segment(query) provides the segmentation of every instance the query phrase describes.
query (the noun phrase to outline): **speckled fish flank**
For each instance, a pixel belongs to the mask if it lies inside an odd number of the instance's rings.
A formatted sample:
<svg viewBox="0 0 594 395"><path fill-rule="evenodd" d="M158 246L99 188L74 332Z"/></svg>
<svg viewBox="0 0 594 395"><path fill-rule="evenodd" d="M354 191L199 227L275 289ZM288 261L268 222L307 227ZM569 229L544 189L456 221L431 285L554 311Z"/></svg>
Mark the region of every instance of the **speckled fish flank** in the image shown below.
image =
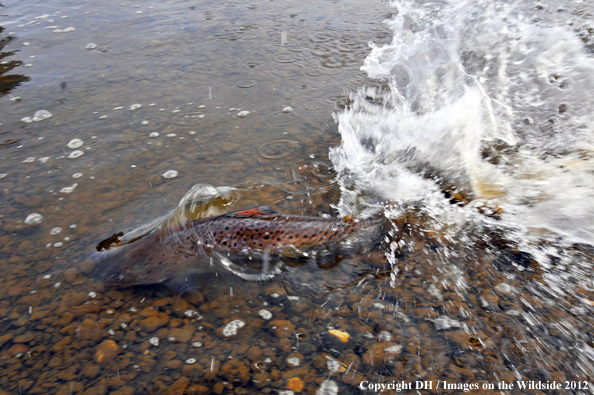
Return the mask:
<svg viewBox="0 0 594 395"><path fill-rule="evenodd" d="M254 208L196 220L189 220L175 227L154 232L133 243L105 251L100 251L89 257L96 264L94 277L109 283L116 283L123 286L164 282L192 265L197 266L214 252L228 256L253 256L260 257L264 255L283 257L290 257L314 250L331 250L342 242L365 231L377 229L378 220L356 220L349 217L342 219L288 215L273 210L267 206ZM98 250L102 248L105 243L100 243ZM188 263L193 259L195 263Z"/></svg>

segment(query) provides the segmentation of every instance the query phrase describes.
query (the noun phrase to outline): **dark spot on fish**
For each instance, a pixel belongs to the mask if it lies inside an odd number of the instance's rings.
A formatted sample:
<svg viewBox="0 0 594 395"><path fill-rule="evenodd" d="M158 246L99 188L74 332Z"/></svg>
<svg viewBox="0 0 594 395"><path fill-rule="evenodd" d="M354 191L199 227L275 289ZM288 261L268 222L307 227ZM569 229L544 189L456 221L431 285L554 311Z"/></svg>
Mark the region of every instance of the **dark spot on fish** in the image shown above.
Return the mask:
<svg viewBox="0 0 594 395"><path fill-rule="evenodd" d="M267 235L266 235L262 237L264 238L263 239L267 240L271 237Z"/></svg>
<svg viewBox="0 0 594 395"><path fill-rule="evenodd" d="M281 238L279 237L278 236L277 241L281 241Z"/></svg>
<svg viewBox="0 0 594 395"><path fill-rule="evenodd" d="M290 236L287 238L292 239L293 239L293 236Z"/></svg>
<svg viewBox="0 0 594 395"><path fill-rule="evenodd" d="M223 241L222 244L223 245L227 245L227 241Z"/></svg>

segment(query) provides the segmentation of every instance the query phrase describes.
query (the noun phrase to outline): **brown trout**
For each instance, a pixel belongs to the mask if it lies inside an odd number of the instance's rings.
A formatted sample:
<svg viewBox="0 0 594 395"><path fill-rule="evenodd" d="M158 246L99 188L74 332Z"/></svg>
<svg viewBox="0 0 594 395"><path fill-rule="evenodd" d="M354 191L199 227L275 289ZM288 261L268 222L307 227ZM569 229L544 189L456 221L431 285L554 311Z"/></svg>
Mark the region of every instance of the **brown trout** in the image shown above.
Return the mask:
<svg viewBox="0 0 594 395"><path fill-rule="evenodd" d="M155 231L131 243L107 250L99 251L105 246L111 244L113 237L97 246L97 251L86 260L92 262L96 279L123 287L145 284L166 283L175 288L180 288L180 283L189 282L188 278L208 270L214 260L220 262L224 268L247 280L265 280L273 277L278 265L272 268L270 263L315 256L320 253L334 253L346 244L353 245L364 239L377 238L380 221L376 219L358 220L348 216L342 219L288 215L272 210L268 205L212 217L186 221L173 227ZM189 290L182 286L182 291Z"/></svg>

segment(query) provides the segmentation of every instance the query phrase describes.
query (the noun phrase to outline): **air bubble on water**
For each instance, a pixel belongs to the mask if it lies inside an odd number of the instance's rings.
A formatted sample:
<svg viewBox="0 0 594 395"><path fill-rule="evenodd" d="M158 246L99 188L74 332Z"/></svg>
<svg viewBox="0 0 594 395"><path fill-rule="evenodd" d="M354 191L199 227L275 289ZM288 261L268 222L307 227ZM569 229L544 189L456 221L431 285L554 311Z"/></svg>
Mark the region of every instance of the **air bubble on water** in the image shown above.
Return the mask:
<svg viewBox="0 0 594 395"><path fill-rule="evenodd" d="M140 123L143 125L148 125L150 122L146 120L145 120Z"/></svg>
<svg viewBox="0 0 594 395"><path fill-rule="evenodd" d="M194 358L190 358L185 361L185 363L190 365L196 363L197 360Z"/></svg>
<svg viewBox="0 0 594 395"><path fill-rule="evenodd" d="M148 105L151 106L151 107L156 105L156 103L152 103Z"/></svg>
<svg viewBox="0 0 594 395"><path fill-rule="evenodd" d="M334 381L330 380L323 380L320 387L316 392L316 395L337 395L338 391L338 386Z"/></svg>
<svg viewBox="0 0 594 395"><path fill-rule="evenodd" d="M70 237L64 237L63 240L66 241L70 241Z"/></svg>
<svg viewBox="0 0 594 395"><path fill-rule="evenodd" d="M53 247L54 247L58 248L63 246L65 244L62 242L55 242L57 243L53 243Z"/></svg>
<svg viewBox="0 0 594 395"><path fill-rule="evenodd" d="M243 111L241 111L237 113L237 116L240 117L245 117L250 114L250 112L245 110Z"/></svg>
<svg viewBox="0 0 594 395"><path fill-rule="evenodd" d="M50 158L51 157L42 157L37 160L41 163L46 163Z"/></svg>
<svg viewBox="0 0 594 395"><path fill-rule="evenodd" d="M227 337L233 336L237 334L237 330L245 326L245 322L244 322L240 320L233 320L223 327L222 332L223 335Z"/></svg>
<svg viewBox="0 0 594 395"><path fill-rule="evenodd" d="M60 190L60 193L64 193L69 194L67 193L72 193L77 186L79 184L75 183L73 185L69 187L65 187Z"/></svg>
<svg viewBox="0 0 594 395"><path fill-rule="evenodd" d="M84 155L84 152L79 150L74 150L76 151L73 151L66 157L70 159L75 159L80 157L80 156Z"/></svg>
<svg viewBox="0 0 594 395"><path fill-rule="evenodd" d="M392 337L392 336L389 332L385 331L381 331L378 336L378 340L387 342L391 341Z"/></svg>
<svg viewBox="0 0 594 395"><path fill-rule="evenodd" d="M300 361L299 358L295 357L290 357L288 358L287 359L287 364L294 367L298 367L300 365Z"/></svg>
<svg viewBox="0 0 594 395"><path fill-rule="evenodd" d="M27 216L24 222L27 225L37 225L41 223L43 219L43 217L41 214L37 213L32 213Z"/></svg>
<svg viewBox="0 0 594 395"><path fill-rule="evenodd" d="M199 109L207 107L204 105L199 105L198 107Z"/></svg>
<svg viewBox="0 0 594 395"><path fill-rule="evenodd" d="M282 109L282 112L286 113L290 113L293 112L293 108L289 106L287 106Z"/></svg>
<svg viewBox="0 0 594 395"><path fill-rule="evenodd" d="M33 121L31 117L24 117L20 119L22 120L20 121L27 123L32 123Z"/></svg>
<svg viewBox="0 0 594 395"><path fill-rule="evenodd" d="M62 232L62 228L58 227L56 227L52 229L51 228L50 235L56 235Z"/></svg>
<svg viewBox="0 0 594 395"><path fill-rule="evenodd" d="M77 224L73 224L69 226L70 229L74 229L77 228L78 225Z"/></svg>
<svg viewBox="0 0 594 395"><path fill-rule="evenodd" d="M54 284L54 288L59 288L62 284L59 282L58 282ZM55 247L55 244L59 244L57 243L54 244Z"/></svg>
<svg viewBox="0 0 594 395"><path fill-rule="evenodd" d="M174 178L178 176L178 172L174 170L169 170L162 174L162 176L163 178L170 179Z"/></svg>
<svg viewBox="0 0 594 395"><path fill-rule="evenodd" d="M70 140L67 145L68 148L73 149L79 148L85 143L80 139L77 138Z"/></svg>
<svg viewBox="0 0 594 395"><path fill-rule="evenodd" d="M142 107L142 105L137 103L134 104L130 106L130 110L135 110Z"/></svg>
<svg viewBox="0 0 594 395"><path fill-rule="evenodd" d="M34 162L36 158L34 157L29 157L25 159L25 161L24 159L22 163L30 163Z"/></svg>
<svg viewBox="0 0 594 395"><path fill-rule="evenodd" d="M176 133L170 133L165 136L169 137L175 137L176 135Z"/></svg>
<svg viewBox="0 0 594 395"><path fill-rule="evenodd" d="M88 43L85 47L85 49L89 50L93 50L93 49L97 48L97 44L93 43Z"/></svg>
<svg viewBox="0 0 594 395"><path fill-rule="evenodd" d="M198 115L198 118L202 118L201 119L205 117L205 115L203 114Z"/></svg>
<svg viewBox="0 0 594 395"><path fill-rule="evenodd" d="M160 134L157 132L153 132L149 134L150 139L151 138L155 138L159 136Z"/></svg>
<svg viewBox="0 0 594 395"><path fill-rule="evenodd" d="M74 173L71 177L75 179L79 178L83 176L83 173Z"/></svg>
<svg viewBox="0 0 594 395"><path fill-rule="evenodd" d="M263 309L259 311L258 310L258 315L262 317L262 318L266 320L270 320L272 318L272 314L270 311Z"/></svg>
<svg viewBox="0 0 594 395"><path fill-rule="evenodd" d="M88 296L91 298L95 298L97 296L96 292L91 291L91 292L88 293Z"/></svg>
<svg viewBox="0 0 594 395"><path fill-rule="evenodd" d="M340 368L340 363L336 360L328 356L326 356L327 364L327 368L332 372L338 372Z"/></svg>
<svg viewBox="0 0 594 395"><path fill-rule="evenodd" d="M149 338L149 343L154 346L155 346L155 347L159 345L159 339L158 337L154 337L150 339Z"/></svg>
<svg viewBox="0 0 594 395"><path fill-rule="evenodd" d="M105 115L100 116L98 119L106 119L107 117L106 113Z"/></svg>
<svg viewBox="0 0 594 395"><path fill-rule="evenodd" d="M193 341L192 346L193 346L197 348L199 348L203 346L203 343L198 341L194 342Z"/></svg>

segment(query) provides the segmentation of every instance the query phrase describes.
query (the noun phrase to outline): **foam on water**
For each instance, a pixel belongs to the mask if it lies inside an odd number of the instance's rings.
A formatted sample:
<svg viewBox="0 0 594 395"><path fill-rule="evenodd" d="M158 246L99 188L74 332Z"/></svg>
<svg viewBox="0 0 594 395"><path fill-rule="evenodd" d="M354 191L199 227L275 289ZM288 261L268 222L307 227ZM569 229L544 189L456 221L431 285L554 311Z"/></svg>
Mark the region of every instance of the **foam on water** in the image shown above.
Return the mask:
<svg viewBox="0 0 594 395"><path fill-rule="evenodd" d="M381 46L370 43L372 49L362 68L372 77L382 81L385 89L369 88L353 94L351 107L336 116L342 138L341 145L330 152L343 189L341 208L346 212L359 195L374 195L393 202L397 208L421 205L437 221L462 224L492 222L475 209L486 206L502 212L498 226L507 226L528 239L533 229L545 229L566 242L594 243L594 117L591 113L594 103L594 59L587 53L583 43L557 14L538 13L534 4L463 1L418 3L404 1L391 3L399 12L387 23L394 32L392 42ZM451 193L460 193L467 203L463 208L449 203Z"/></svg>

